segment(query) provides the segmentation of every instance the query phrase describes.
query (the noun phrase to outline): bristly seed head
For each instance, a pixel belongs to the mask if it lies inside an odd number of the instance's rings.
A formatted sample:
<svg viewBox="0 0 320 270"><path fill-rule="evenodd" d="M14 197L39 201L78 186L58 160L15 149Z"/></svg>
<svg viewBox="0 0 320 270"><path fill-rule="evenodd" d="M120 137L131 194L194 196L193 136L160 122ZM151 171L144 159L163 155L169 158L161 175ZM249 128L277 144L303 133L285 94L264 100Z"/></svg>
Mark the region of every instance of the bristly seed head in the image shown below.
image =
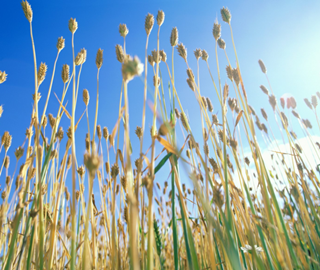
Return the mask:
<svg viewBox="0 0 320 270"><path fill-rule="evenodd" d="M127 28L126 24L120 24L119 27L119 32L121 36L125 38L129 32L128 28Z"/></svg>
<svg viewBox="0 0 320 270"><path fill-rule="evenodd" d="M157 24L160 26L163 24L165 16L164 12L161 10L159 10L157 16L156 20L157 18Z"/></svg>
<svg viewBox="0 0 320 270"><path fill-rule="evenodd" d="M109 136L109 132L107 127L104 127L103 130L103 136L105 140L107 140Z"/></svg>
<svg viewBox="0 0 320 270"><path fill-rule="evenodd" d="M218 42L218 46L222 49L224 50L226 48L226 44L224 40L220 38L216 41Z"/></svg>
<svg viewBox="0 0 320 270"><path fill-rule="evenodd" d="M231 20L231 14L229 10L228 9L228 8L223 7L221 10L221 12L222 20L227 23L230 24Z"/></svg>
<svg viewBox="0 0 320 270"><path fill-rule="evenodd" d="M269 95L268 89L263 85L260 85L260 87L264 94L265 93L267 95Z"/></svg>
<svg viewBox="0 0 320 270"><path fill-rule="evenodd" d="M145 19L145 30L148 36L149 34L150 36L150 33L153 27L154 23L154 16L152 14L148 13Z"/></svg>
<svg viewBox="0 0 320 270"><path fill-rule="evenodd" d="M138 126L137 125L135 132L135 133L140 140L142 137L142 128Z"/></svg>
<svg viewBox="0 0 320 270"><path fill-rule="evenodd" d="M116 44L116 54L117 60L121 63L123 63L125 58L122 46L118 44L117 46Z"/></svg>
<svg viewBox="0 0 320 270"><path fill-rule="evenodd" d="M114 164L111 168L111 175L112 179L114 179L118 176L119 172L119 166L116 164Z"/></svg>
<svg viewBox="0 0 320 270"><path fill-rule="evenodd" d="M22 4L23 13L24 11L25 16L30 23L31 23L33 18L33 14L30 4L29 5L28 1L22 1L21 6Z"/></svg>
<svg viewBox="0 0 320 270"><path fill-rule="evenodd" d="M213 31L212 32L214 37L216 41L220 38L221 34L221 25L217 23L219 22L215 22L213 27Z"/></svg>
<svg viewBox="0 0 320 270"><path fill-rule="evenodd" d="M171 32L170 41L171 46L174 47L178 45L178 32L177 27L174 27Z"/></svg>
<svg viewBox="0 0 320 270"><path fill-rule="evenodd" d="M57 46L56 44L58 51L59 53L65 46L65 39L63 37L59 37L57 42Z"/></svg>
<svg viewBox="0 0 320 270"><path fill-rule="evenodd" d="M98 69L100 69L102 65L103 61L103 51L100 47L97 52L96 59L96 65Z"/></svg>
<svg viewBox="0 0 320 270"><path fill-rule="evenodd" d="M196 87L195 88L195 84L193 80L189 78L187 78L187 82L189 86L192 91L195 91Z"/></svg>
<svg viewBox="0 0 320 270"><path fill-rule="evenodd" d="M194 52L194 54L197 60L200 60L198 59L202 56L202 52L201 49L196 49Z"/></svg>
<svg viewBox="0 0 320 270"><path fill-rule="evenodd" d="M167 56L165 52L163 51L165 50L160 50L160 55L161 61L166 62L167 58Z"/></svg>
<svg viewBox="0 0 320 270"><path fill-rule="evenodd" d="M160 58L160 53L159 53L155 50L154 49L151 53L153 58L153 61L156 63L160 63L161 59Z"/></svg>
<svg viewBox="0 0 320 270"><path fill-rule="evenodd" d="M267 73L267 70L262 60L260 59L259 58L258 62L260 66L262 72L265 74Z"/></svg>
<svg viewBox="0 0 320 270"><path fill-rule="evenodd" d="M208 52L207 54L206 50L203 49L202 52L202 57L201 55L202 60L207 61L209 57Z"/></svg>
<svg viewBox="0 0 320 270"><path fill-rule="evenodd" d="M237 86L238 86L240 82L240 78L238 70L238 68L234 68L233 70L232 68L232 75L233 79Z"/></svg>
<svg viewBox="0 0 320 270"><path fill-rule="evenodd" d="M40 85L43 81L45 78L47 70L47 65L45 63L41 63L39 68L38 71L37 77L38 81L38 86L40 86Z"/></svg>
<svg viewBox="0 0 320 270"><path fill-rule="evenodd" d="M185 47L182 43L180 43L177 48L179 54L185 61L186 63L187 61L187 51Z"/></svg>
<svg viewBox="0 0 320 270"><path fill-rule="evenodd" d="M206 98L206 99L208 107L208 110L212 113L214 108L213 107L212 103L209 97Z"/></svg>
<svg viewBox="0 0 320 270"><path fill-rule="evenodd" d="M1 72L3 71L0 71L0 84L1 84L6 81L7 75L5 71Z"/></svg>
<svg viewBox="0 0 320 270"><path fill-rule="evenodd" d="M70 30L72 34L74 34L78 28L78 24L75 18L73 19L72 17L69 21L69 25L67 26L69 26L69 30Z"/></svg>
<svg viewBox="0 0 320 270"><path fill-rule="evenodd" d="M69 79L69 71L70 69L68 64L64 64L62 70L61 76L64 83L66 83Z"/></svg>
<svg viewBox="0 0 320 270"><path fill-rule="evenodd" d="M89 94L88 90L86 89L84 89L83 92L83 100L86 106L88 106L90 97Z"/></svg>

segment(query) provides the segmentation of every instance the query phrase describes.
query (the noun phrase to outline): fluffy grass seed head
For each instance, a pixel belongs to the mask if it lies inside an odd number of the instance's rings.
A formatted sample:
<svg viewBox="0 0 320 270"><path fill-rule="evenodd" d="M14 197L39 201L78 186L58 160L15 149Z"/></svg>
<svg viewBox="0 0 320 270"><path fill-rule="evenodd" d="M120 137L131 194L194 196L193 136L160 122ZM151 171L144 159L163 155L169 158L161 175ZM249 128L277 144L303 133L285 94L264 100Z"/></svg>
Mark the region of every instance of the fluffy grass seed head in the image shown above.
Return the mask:
<svg viewBox="0 0 320 270"><path fill-rule="evenodd" d="M260 87L264 94L265 93L267 95L269 95L269 91L268 90L264 85L260 85Z"/></svg>
<svg viewBox="0 0 320 270"><path fill-rule="evenodd" d="M87 89L84 89L83 92L83 100L86 106L88 106L90 98L89 93Z"/></svg>
<svg viewBox="0 0 320 270"><path fill-rule="evenodd" d="M125 38L129 32L128 28L127 28L126 24L120 24L119 27L119 32L121 36Z"/></svg>
<svg viewBox="0 0 320 270"><path fill-rule="evenodd" d="M116 164L114 164L111 168L111 175L112 179L114 179L118 176L119 172L119 166Z"/></svg>
<svg viewBox="0 0 320 270"><path fill-rule="evenodd" d="M84 164L91 175L95 175L95 174L98 169L100 165L101 161L100 157L98 155L94 153L92 155L88 153L85 153L84 156Z"/></svg>
<svg viewBox="0 0 320 270"><path fill-rule="evenodd" d="M192 91L194 92L195 90L195 85L194 81L190 78L187 78L187 83Z"/></svg>
<svg viewBox="0 0 320 270"><path fill-rule="evenodd" d="M129 57L122 65L122 75L124 80L128 82L134 78L136 76L140 76L143 71L144 67L137 56L133 57L135 58Z"/></svg>
<svg viewBox="0 0 320 270"><path fill-rule="evenodd" d="M185 61L186 63L187 61L187 50L183 44L181 43L179 43L177 49L179 54Z"/></svg>
<svg viewBox="0 0 320 270"><path fill-rule="evenodd" d="M216 41L218 42L218 46L222 49L224 50L226 48L226 44L224 40L220 38Z"/></svg>
<svg viewBox="0 0 320 270"><path fill-rule="evenodd" d="M74 34L78 28L78 24L75 18L73 19L72 17L69 21L68 27L72 34Z"/></svg>
<svg viewBox="0 0 320 270"><path fill-rule="evenodd" d="M180 115L181 122L186 131L188 132L188 121L187 117L184 112L181 112Z"/></svg>
<svg viewBox="0 0 320 270"><path fill-rule="evenodd" d="M3 71L0 71L0 84L1 84L6 81L7 75L5 71L1 72Z"/></svg>
<svg viewBox="0 0 320 270"><path fill-rule="evenodd" d="M160 55L161 61L166 62L167 60L167 56L164 50L160 50L159 54L160 52Z"/></svg>
<svg viewBox="0 0 320 270"><path fill-rule="evenodd" d="M307 106L312 110L312 106L310 102L306 97L304 100Z"/></svg>
<svg viewBox="0 0 320 270"><path fill-rule="evenodd" d="M152 14L148 13L145 19L145 30L148 36L149 35L150 35L152 29L154 24L154 16Z"/></svg>
<svg viewBox="0 0 320 270"><path fill-rule="evenodd" d="M228 8L223 7L221 10L221 12L222 20L227 23L230 24L231 20L231 14Z"/></svg>
<svg viewBox="0 0 320 270"><path fill-rule="evenodd" d="M240 82L240 78L238 70L238 68L234 68L233 70L232 68L232 75L233 79L237 86L238 86Z"/></svg>
<svg viewBox="0 0 320 270"><path fill-rule="evenodd" d="M38 81L38 85L39 87L44 80L46 75L47 69L47 65L45 63L41 63L39 68L38 71L37 75Z"/></svg>
<svg viewBox="0 0 320 270"><path fill-rule="evenodd" d="M96 59L96 65L98 69L100 69L102 65L103 61L103 51L100 47L97 52Z"/></svg>
<svg viewBox="0 0 320 270"><path fill-rule="evenodd" d="M140 140L142 137L142 128L138 126L137 125L135 132L135 133Z"/></svg>
<svg viewBox="0 0 320 270"><path fill-rule="evenodd" d="M221 34L221 25L216 21L214 24L212 34L213 32L213 35L216 41L220 38Z"/></svg>
<svg viewBox="0 0 320 270"><path fill-rule="evenodd" d="M161 59L160 58L160 53L159 53L155 50L154 49L151 53L153 58L153 61L156 63L160 63Z"/></svg>
<svg viewBox="0 0 320 270"><path fill-rule="evenodd" d="M209 57L208 52L207 54L206 50L203 49L202 52L202 57L201 55L202 60L207 61Z"/></svg>
<svg viewBox="0 0 320 270"><path fill-rule="evenodd" d="M200 60L198 59L202 56L202 52L201 49L196 49L194 52L194 54L197 60Z"/></svg>
<svg viewBox="0 0 320 270"><path fill-rule="evenodd" d="M0 117L1 117L3 112L3 108L1 104L0 106Z"/></svg>
<svg viewBox="0 0 320 270"><path fill-rule="evenodd" d="M172 47L174 47L178 45L178 32L177 27L174 27L171 32L170 39L170 43Z"/></svg>
<svg viewBox="0 0 320 270"><path fill-rule="evenodd" d="M1 145L3 145L5 149L6 153L7 152L11 145L12 140L12 136L10 135L8 131L5 131L2 137L1 141Z"/></svg>
<svg viewBox="0 0 320 270"><path fill-rule="evenodd" d="M258 62L260 66L262 72L265 74L267 73L267 70L262 60L260 59L259 58Z"/></svg>
<svg viewBox="0 0 320 270"><path fill-rule="evenodd" d="M57 43L56 47L57 47L59 53L63 48L64 50L65 44L65 39L63 37L59 37Z"/></svg>
<svg viewBox="0 0 320 270"><path fill-rule="evenodd" d="M214 108L213 107L212 103L209 97L206 97L207 104L208 108L208 110L212 113Z"/></svg>
<svg viewBox="0 0 320 270"><path fill-rule="evenodd" d="M107 127L104 127L103 130L103 136L105 140L107 140L109 136L109 132Z"/></svg>
<svg viewBox="0 0 320 270"><path fill-rule="evenodd" d="M317 97L314 95L312 95L311 98L311 103L315 109L316 109L316 108L318 104Z"/></svg>
<svg viewBox="0 0 320 270"><path fill-rule="evenodd" d="M161 10L159 10L157 16L156 21L157 19L157 24L160 26L163 24L165 16L164 12Z"/></svg>
<svg viewBox="0 0 320 270"><path fill-rule="evenodd" d="M116 46L116 54L117 60L121 63L123 63L125 58L125 57L122 46L118 44Z"/></svg>
<svg viewBox="0 0 320 270"><path fill-rule="evenodd" d="M62 76L62 80L65 84L69 79L69 74L70 68L68 64L64 64L62 69L61 78Z"/></svg>
<svg viewBox="0 0 320 270"><path fill-rule="evenodd" d="M32 22L33 16L33 12L29 3L27 2L29 1L22 1L21 6L22 4L23 13L24 11L25 16L30 23Z"/></svg>

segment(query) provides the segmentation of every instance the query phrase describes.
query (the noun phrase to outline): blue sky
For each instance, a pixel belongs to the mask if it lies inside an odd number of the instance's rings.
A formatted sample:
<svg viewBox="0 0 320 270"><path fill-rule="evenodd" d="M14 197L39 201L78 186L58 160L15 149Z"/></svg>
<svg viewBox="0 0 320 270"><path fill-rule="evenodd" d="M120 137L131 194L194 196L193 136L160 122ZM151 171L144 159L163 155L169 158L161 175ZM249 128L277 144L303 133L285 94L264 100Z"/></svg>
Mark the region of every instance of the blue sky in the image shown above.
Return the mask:
<svg viewBox="0 0 320 270"><path fill-rule="evenodd" d="M261 91L259 87L262 83L267 86L267 82L258 65L258 59L262 59L266 65L273 90L278 98L287 92L295 97L298 105L297 109L302 116L315 120L302 100L319 90L320 40L319 36L320 22L319 18L320 2L316 1L144 1L29 1L33 10L33 31L37 55L37 63L44 62L48 65L47 77L39 89L42 95L39 105L41 113L45 102L56 54L56 44L58 37L63 36L66 40L66 48L60 53L52 91L61 97L62 90L61 69L64 63L72 65L71 34L68 28L68 22L71 17L78 21L79 27L75 35L75 54L82 48L87 49L87 60L83 67L79 91L88 88L90 95L89 113L92 126L94 121L96 84L96 71L95 58L98 48L104 49L104 61L100 73L100 98L98 124L112 129L117 119L119 99L121 87L121 66L115 55L115 45L124 43L118 32L119 23L125 23L130 31L126 39L127 54L136 55L144 62L144 52L146 37L144 26L145 15L149 12L156 16L159 9L165 11L165 20L160 32L160 49L164 49L171 64L171 48L169 40L172 27L178 27L179 39L187 48L189 65L196 74L196 62L193 52L196 48L206 49L209 55L209 66L217 83L216 61L214 55L214 39L212 35L213 22L217 19L222 25L222 38L226 41L227 51L231 63L235 68L235 58L232 46L229 27L221 20L220 9L224 6L231 10L234 38L249 102L258 112L262 106L271 114L271 110L265 95ZM29 24L24 15L19 1L4 1L0 10L1 39L0 46L0 69L8 74L7 82L0 85L0 103L5 110L0 120L0 136L7 130L14 138L9 152L11 159L10 172L15 166L13 151L23 143L25 131L29 124L32 107L32 95L34 91L33 58L29 30ZM199 109L193 94L186 82L186 65L175 49L175 74L176 86L182 103L188 114L191 127L200 134L201 130ZM136 77L129 85L130 128L133 147L135 152L133 160L138 156L139 147L138 140L133 133L137 125L141 125L143 94L143 81ZM213 102L215 112L220 111L212 83L205 62L200 60L200 82L202 95L210 97ZM87 125L84 118L76 135L77 141L77 153L84 153L84 141ZM223 51L219 49L218 53L223 85L227 78L225 71L226 61ZM56 114L59 104L52 94L47 111ZM151 33L148 52L156 48L156 26ZM78 118L85 108L80 94L77 109ZM148 109L147 114L146 131L151 127L151 113ZM65 117L62 122L65 132L70 124ZM71 110L71 91L68 92L68 109ZM167 72L163 63L160 67L163 75ZM168 76L164 75L164 86L168 85ZM146 140L144 146L145 151L149 146L150 141ZM0 178L0 184L4 186L4 173ZM314 125L313 131L316 135L319 129ZM147 68L151 76L151 65ZM152 100L152 95L148 94L148 99ZM5 153L0 153L1 161Z"/></svg>

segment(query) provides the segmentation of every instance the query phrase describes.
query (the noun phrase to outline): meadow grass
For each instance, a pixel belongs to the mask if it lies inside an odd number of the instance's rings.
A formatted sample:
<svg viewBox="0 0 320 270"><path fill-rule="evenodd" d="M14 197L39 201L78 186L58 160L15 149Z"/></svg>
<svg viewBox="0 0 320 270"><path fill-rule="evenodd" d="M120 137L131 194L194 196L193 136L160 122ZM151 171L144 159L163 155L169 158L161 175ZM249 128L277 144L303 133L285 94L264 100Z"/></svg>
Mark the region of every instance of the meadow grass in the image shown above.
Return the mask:
<svg viewBox="0 0 320 270"><path fill-rule="evenodd" d="M159 48L160 30L165 18L164 11L159 11L156 17L149 13L145 20L146 41L144 66L137 57L126 55L126 38L128 30L125 24L120 24L119 32L123 39L123 45L116 45L116 56L122 67L122 84L116 125L109 130L98 125L99 89L99 73L103 65L103 50L99 49L96 56L97 76L97 97L93 105L95 109L94 119L90 119L88 109L90 97L87 89L83 90L82 97L86 110L79 120L75 117L82 66L86 61L87 52L84 48L76 55L74 49L74 37L78 28L77 19L69 19L69 29L71 33L73 61L72 66L64 65L61 76L64 84L61 98L57 96L60 106L57 112L47 113L57 60L65 45L62 36L57 43L57 55L42 115L38 110L39 88L46 76L47 66L42 62L38 68L32 30L33 12L28 2L24 1L21 6L30 25L30 33L33 50L35 83L34 104L24 143L14 152L16 161L14 172L9 174L10 158L7 153L13 139L7 130L2 136L0 151L4 156L0 172L6 178L0 209L0 249L2 269L195 269L320 269L319 180L310 160L303 155L303 151L293 127L300 126L308 140L315 159L319 159L320 144L315 142L309 131L312 122L299 116L294 98L280 99L280 105L272 89L264 63L259 59L258 64L265 75L269 90L261 84L261 94L270 105L274 115L270 116L261 108L264 124L249 104L233 38L230 11L226 8L221 9L222 22L229 27L237 66L231 67L224 42L221 38L221 25L216 21L212 32L215 43L215 57L218 81L214 81L205 50L195 49L194 54L197 61L196 76L189 65L185 46L178 42L178 29L173 27L171 34L172 58L170 63L165 52ZM200 110L202 136L195 138L175 84L175 73L184 71L174 69L175 48L185 62L187 73L187 85L194 94ZM134 131L140 142L139 158L133 161L130 133L128 88L132 79L144 72L144 95L141 125ZM213 112L212 101L200 94L199 63L203 59L206 63L221 110L220 120ZM76 137L78 124L82 118L87 122L86 151L83 157L77 152ZM267 167L262 148L257 141L257 133L262 133L268 146L272 147L272 157L278 169ZM229 81L222 85L218 54L219 49L224 50L228 65L225 71ZM318 91L306 104L314 113L320 129L316 110L320 96ZM149 34L157 29L157 49L148 54ZM150 110L146 109L148 84L153 85L153 102ZM289 145L288 150L284 153L273 132L281 133L282 139ZM97 205L93 190L94 180L98 181L101 205ZM160 170L167 170L168 180L160 184L156 177ZM283 110L286 104L298 122L291 123ZM68 111L65 97L69 87L72 92L71 111ZM146 132L146 113L152 114L151 132ZM165 87L160 70L169 72L169 87ZM143 153L144 138L151 135L151 147ZM70 120L70 127L64 127L59 123L64 116ZM193 189L186 187L185 174L192 181ZM0 71L0 83L5 83L7 74ZM120 142L120 124L124 126L123 142ZM270 121L275 121L279 130L272 130ZM280 185L278 170L282 173L284 184ZM153 82L148 82L148 71L153 75ZM252 188L249 181L257 183L258 188ZM94 122L94 128L90 131L89 120ZM165 99L165 91L169 91L169 99ZM66 183L72 182L70 193ZM191 215L190 208L195 209L196 215ZM4 112L0 106L0 116ZM87 182L88 190L83 189ZM60 147L63 142L67 147Z"/></svg>

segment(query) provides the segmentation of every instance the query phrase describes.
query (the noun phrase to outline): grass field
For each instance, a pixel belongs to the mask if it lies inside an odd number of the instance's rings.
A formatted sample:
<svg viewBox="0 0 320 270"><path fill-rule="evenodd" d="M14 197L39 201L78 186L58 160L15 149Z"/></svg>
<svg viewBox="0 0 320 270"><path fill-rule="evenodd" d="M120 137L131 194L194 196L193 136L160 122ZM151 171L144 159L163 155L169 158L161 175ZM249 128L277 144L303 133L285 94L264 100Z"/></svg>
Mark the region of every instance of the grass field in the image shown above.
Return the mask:
<svg viewBox="0 0 320 270"><path fill-rule="evenodd" d="M313 165L319 158L320 145L308 130L320 128L317 113L319 92L304 100L305 104L298 109L296 100L292 97L278 99L274 93L263 61L259 59L257 66L266 77L257 96L265 101L265 110L248 106L248 99L233 38L230 10L223 7L220 11L222 24L214 23L212 32L215 42L215 55L211 56L217 74L212 75L206 50L197 49L190 55L184 45L179 43L177 27L170 32L171 60L159 46L159 34L166 15L160 10L156 16L148 14L145 19L146 44L144 60L126 54L126 38L128 30L125 24L120 24L119 31L124 43L116 46L116 58L121 64L122 84L118 111L114 127L101 127L98 122L99 104L99 73L104 64L103 50L99 49L96 54L97 80L96 100L91 100L88 89L79 89L81 72L87 57L87 51L74 52L74 40L78 27L76 19L71 18L68 24L72 48L72 64L62 66L61 77L57 76L55 68L60 52L65 48L65 38L59 38L57 44L57 57L50 77L45 63L37 64L32 27L33 12L28 2L23 0L22 7L26 20L30 25L30 36L33 47L35 84L33 97L34 103L24 143L9 157L8 152L13 138L8 130L2 135L0 153L3 158L0 174L6 182L2 186L0 213L0 266L4 269L195 269L320 269L320 248L319 189L318 168ZM178 72L187 74L186 87L193 92L200 112L202 136L196 138L189 122L186 111L178 96L184 94L175 88L175 76ZM129 124L129 104L128 91L131 81L140 75L144 81L144 100L140 126L134 127ZM214 114L211 99L201 95L199 77L199 61L204 61L211 76L215 97L220 105L220 115ZM76 142L77 128L80 121L86 121L88 126L85 143L86 151L84 155L78 152ZM274 165L270 168L263 154L266 147L258 144L257 135L262 133L272 151L271 158ZM148 54L148 44L151 31L157 31L157 49ZM64 84L62 96L54 96L52 89L53 80L61 80ZM221 36L221 26L231 35L232 40L228 52ZM133 154L129 126L140 143L140 151ZM223 50L229 64L226 68L219 66L218 50ZM309 146L307 154L295 132L300 128ZM316 122L312 123L298 114L310 109L315 115ZM60 106L58 111L46 111L51 99L58 99ZM175 57L185 60L185 70L174 70ZM283 142L289 145L285 153L274 133L281 134ZM50 78L50 89L42 89L42 99L39 90L43 81ZM76 120L76 106L86 108L82 116ZM234 54L238 63L232 67L227 54ZM188 64L188 57L195 57L198 65L193 68ZM162 80L160 69L169 75L169 85ZM145 139L151 137L151 144L147 151L143 152ZM0 83L5 83L8 74L0 70ZM151 131L146 123L146 114L152 114ZM70 126L61 126L61 118L69 118ZM68 103L65 99L67 91L72 92L72 101ZM95 114L89 117L88 106L95 106ZM94 194L94 181L99 187L99 199ZM147 100L147 90L152 92L153 100ZM153 74L153 81L147 81L147 73ZM44 102L43 112L39 110L38 102ZM0 117L7 112L0 105ZM170 175L165 182L160 175ZM186 176L193 187L186 186ZM9 174L9 165L15 169ZM125 134L120 136L120 126ZM89 123L95 123L92 131ZM223 84L222 78L229 78Z"/></svg>

